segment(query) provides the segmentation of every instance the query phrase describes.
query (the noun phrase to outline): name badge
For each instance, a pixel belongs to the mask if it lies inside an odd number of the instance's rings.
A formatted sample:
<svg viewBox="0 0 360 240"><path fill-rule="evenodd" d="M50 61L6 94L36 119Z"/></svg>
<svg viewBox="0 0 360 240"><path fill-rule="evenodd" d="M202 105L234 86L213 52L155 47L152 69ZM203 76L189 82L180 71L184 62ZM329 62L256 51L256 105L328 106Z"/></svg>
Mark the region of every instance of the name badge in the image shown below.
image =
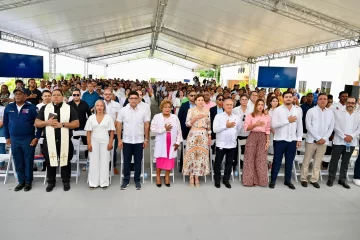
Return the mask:
<svg viewBox="0 0 360 240"><path fill-rule="evenodd" d="M29 109L22 109L21 113L24 114L25 114L29 113Z"/></svg>

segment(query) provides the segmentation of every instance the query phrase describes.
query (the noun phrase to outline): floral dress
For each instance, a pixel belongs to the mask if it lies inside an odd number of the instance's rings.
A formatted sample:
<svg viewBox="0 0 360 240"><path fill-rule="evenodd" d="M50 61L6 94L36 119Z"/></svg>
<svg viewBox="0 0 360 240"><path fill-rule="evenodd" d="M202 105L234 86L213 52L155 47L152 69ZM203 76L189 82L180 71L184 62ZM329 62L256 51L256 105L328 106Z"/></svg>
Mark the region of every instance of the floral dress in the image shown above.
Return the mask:
<svg viewBox="0 0 360 240"><path fill-rule="evenodd" d="M209 152L208 137L208 133L211 129L210 122L210 115L207 109L200 111L195 107L188 110L187 118L185 123L189 126L192 119L196 116L200 114L205 114L209 117L197 120L191 127L190 131L187 138L186 153L184 157L183 166L183 174L186 175L202 176L210 174L209 161Z"/></svg>

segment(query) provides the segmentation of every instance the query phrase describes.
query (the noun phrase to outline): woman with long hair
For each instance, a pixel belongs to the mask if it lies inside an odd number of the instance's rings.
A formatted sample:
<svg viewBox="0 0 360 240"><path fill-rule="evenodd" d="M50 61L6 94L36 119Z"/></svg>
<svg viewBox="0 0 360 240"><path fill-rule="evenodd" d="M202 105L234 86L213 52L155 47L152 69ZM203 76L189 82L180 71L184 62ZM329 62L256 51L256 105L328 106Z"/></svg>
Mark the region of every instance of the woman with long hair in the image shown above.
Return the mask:
<svg viewBox="0 0 360 240"><path fill-rule="evenodd" d="M178 115L179 110L181 106L183 98L184 98L184 94L182 90L180 90L176 93L176 97L173 101L174 110L174 114Z"/></svg>
<svg viewBox="0 0 360 240"><path fill-rule="evenodd" d="M251 131L247 139L246 146L244 161L243 174L242 182L244 186L261 186L266 187L268 184L268 173L267 152L269 145L270 123L270 119L269 115L266 115L264 111L265 102L261 99L258 99L255 104L254 112L246 116L244 127L245 131Z"/></svg>
<svg viewBox="0 0 360 240"><path fill-rule="evenodd" d="M198 177L207 175L210 173L209 162L209 147L211 144L211 130L210 117L209 110L204 107L204 98L203 94L197 94L195 97L195 103L196 107L190 108L188 111L186 121L186 125L191 128L187 138L186 153L184 157L183 166L183 175L190 175L190 186L200 186L199 179Z"/></svg>
<svg viewBox="0 0 360 240"><path fill-rule="evenodd" d="M269 107L270 103L270 99L273 97L275 97L275 93L271 92L267 95L266 102L266 106Z"/></svg>
<svg viewBox="0 0 360 240"><path fill-rule="evenodd" d="M270 98L270 102L266 110L265 109L265 114L268 114L270 116L270 120L272 118L273 112L279 105L279 100L275 96ZM274 131L275 130L271 128L270 131L270 141L273 141ZM273 146L271 145L268 150L269 155L270 154L274 154Z"/></svg>
<svg viewBox="0 0 360 240"><path fill-rule="evenodd" d="M1 85L0 104L5 107L9 104L9 103L14 101L14 100L10 98L10 94L11 95L8 89L8 86L6 84L2 84L4 85Z"/></svg>
<svg viewBox="0 0 360 240"><path fill-rule="evenodd" d="M156 183L158 187L162 187L160 175L162 170L165 170L165 185L170 188L170 174L171 170L175 168L175 160L177 156L177 151L179 146L183 139L181 129L180 122L177 116L171 113L172 105L170 100L163 100L160 105L160 109L161 113L155 115L152 120L150 130L156 134L155 142L154 155L156 159Z"/></svg>
<svg viewBox="0 0 360 240"><path fill-rule="evenodd" d="M105 104L103 100L97 100L95 104L94 110L94 114L89 117L86 123L84 130L87 131L87 142L89 154L89 184L91 191L100 186L105 190L109 185L109 172L110 152L114 146L113 145L115 126L113 120L110 115L106 115L106 108Z"/></svg>

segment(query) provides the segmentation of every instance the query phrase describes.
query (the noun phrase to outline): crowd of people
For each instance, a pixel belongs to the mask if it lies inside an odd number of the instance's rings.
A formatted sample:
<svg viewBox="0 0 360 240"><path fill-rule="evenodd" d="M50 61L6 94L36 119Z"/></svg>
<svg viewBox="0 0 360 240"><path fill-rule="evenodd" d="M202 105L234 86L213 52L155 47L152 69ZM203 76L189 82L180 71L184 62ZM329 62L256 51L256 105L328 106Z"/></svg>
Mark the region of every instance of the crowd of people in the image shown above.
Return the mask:
<svg viewBox="0 0 360 240"><path fill-rule="evenodd" d="M285 172L284 184L291 189L296 189L291 180L294 159L305 137L304 155L301 168L301 185L306 188L309 183L316 188L320 188L318 182L321 169L328 169L329 175L327 184L330 188L335 180L340 157L341 163L338 183L348 190L347 172L351 156L359 143L360 125L360 113L357 107L357 97L350 96L344 91L339 94L339 103L332 104L333 97L318 90L301 97L293 88L281 93L280 89L249 88L236 85L232 88L217 86L215 80L200 82L196 81L194 85L181 83L134 81L119 79L82 79L74 76L70 79L57 81L41 81L38 87L34 79L28 79L28 89L21 80L17 80L15 90L11 94L5 84L1 86L0 135L6 138L7 145L11 145L18 181L15 191L32 190L34 154L39 139L44 138L41 148L46 164L48 184L45 191L51 192L56 185L56 170L60 167L64 191L70 191L71 162L74 150L72 142L73 131L86 131L87 135L80 138L87 147L86 156L89 160L89 188L93 190L99 187L106 189L109 185L109 172L110 152L114 149L122 149L124 166L121 189L125 190L130 182L131 171L134 171L135 188L141 190L140 178L144 149L148 147L150 132L155 135L154 154L156 161L156 186L162 187L161 171L165 170L164 185L170 188L170 173L175 167L175 162L180 154L180 173L189 176L190 187L200 187L199 177L209 175L213 166L215 188L221 188L221 181L226 188L231 188L230 179L232 172L239 166L242 170L242 184L249 187L258 186L274 188L284 158ZM353 182L360 187L360 159L356 159ZM150 108L152 96L157 100L161 112L152 117ZM119 174L116 166L117 154L113 154L114 173ZM322 161L325 154L331 154L330 164ZM239 148L237 140L246 140L246 145ZM4 143L0 147L0 154L6 152ZM210 153L216 154L214 162L210 162ZM312 162L312 171L309 179L309 163ZM270 164L268 160L268 154L274 155ZM180 146L186 140L185 152ZM222 175L222 162L225 162ZM268 176L270 170L270 182Z"/></svg>

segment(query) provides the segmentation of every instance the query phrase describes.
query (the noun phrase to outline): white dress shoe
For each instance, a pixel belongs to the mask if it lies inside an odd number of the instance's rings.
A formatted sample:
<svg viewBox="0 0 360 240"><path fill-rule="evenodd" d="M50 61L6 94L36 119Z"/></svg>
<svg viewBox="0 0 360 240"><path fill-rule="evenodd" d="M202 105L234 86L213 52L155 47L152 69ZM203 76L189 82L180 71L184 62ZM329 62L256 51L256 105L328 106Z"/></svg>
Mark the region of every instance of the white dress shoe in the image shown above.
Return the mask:
<svg viewBox="0 0 360 240"><path fill-rule="evenodd" d="M360 187L360 179L353 179L354 184Z"/></svg>

